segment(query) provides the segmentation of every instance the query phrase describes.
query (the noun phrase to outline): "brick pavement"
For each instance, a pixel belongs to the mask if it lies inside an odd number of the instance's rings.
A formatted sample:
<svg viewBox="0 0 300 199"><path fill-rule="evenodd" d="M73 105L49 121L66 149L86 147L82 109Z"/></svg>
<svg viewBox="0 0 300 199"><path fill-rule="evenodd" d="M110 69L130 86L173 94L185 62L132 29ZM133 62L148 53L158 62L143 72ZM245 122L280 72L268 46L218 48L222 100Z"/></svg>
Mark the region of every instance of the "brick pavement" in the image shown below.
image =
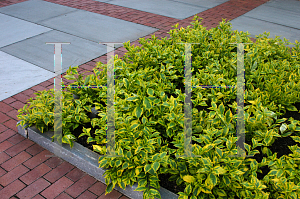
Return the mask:
<svg viewBox="0 0 300 199"><path fill-rule="evenodd" d="M32 198L36 199L49 198L65 199L70 198L129 199L114 189L110 194L104 195L105 191L106 185L78 169L67 162L57 157L45 156L53 154L31 141L26 139L17 133L17 128L16 128L18 109L23 107L28 99L35 96L34 92L53 88L53 78L52 78L0 102L0 195L2 199L9 198ZM91 0L47 0L47 1L108 16L140 24L160 29L154 33L158 38L165 37L172 25L179 23L179 27L186 27L192 21L193 17L180 20L146 12ZM209 29L216 26L224 18L232 20L267 2L269 0L229 0L229 1L198 14L199 17L203 18L202 25ZM80 73L91 71L96 62L100 61L106 64L106 54L80 66L79 67ZM25 1L26 0L0 0L0 7L2 7ZM116 55L123 56L126 50L123 46L115 50ZM130 44L139 45L137 40ZM148 35L143 38L150 38L152 35ZM69 81L63 79L64 83Z"/></svg>

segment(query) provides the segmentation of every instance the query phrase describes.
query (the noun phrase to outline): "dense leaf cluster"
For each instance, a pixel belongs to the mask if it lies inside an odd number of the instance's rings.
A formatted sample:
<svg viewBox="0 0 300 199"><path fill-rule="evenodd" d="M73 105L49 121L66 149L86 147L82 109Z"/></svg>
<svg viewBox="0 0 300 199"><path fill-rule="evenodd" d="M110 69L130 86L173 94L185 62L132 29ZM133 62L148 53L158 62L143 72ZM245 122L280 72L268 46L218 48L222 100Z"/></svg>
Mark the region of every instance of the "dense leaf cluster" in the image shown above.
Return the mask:
<svg viewBox="0 0 300 199"><path fill-rule="evenodd" d="M294 104L300 101L300 63L299 56L300 50L298 41L291 50L284 45L290 43L279 38L269 39L267 33L257 36L257 42L253 43L245 32L232 31L230 23L224 20L215 28L206 31L196 17L189 27L177 29L177 25L169 32L170 38L157 39L153 34L152 39L139 39L141 47L131 46L129 42L123 44L128 51L123 58L114 57L115 72L118 77L115 81L115 153L120 157L100 157L99 166L108 169L105 173L107 192L111 192L117 183L122 189L138 181L137 191L144 191L144 198L160 198L159 189L159 174L172 173L170 180L176 180L177 184L185 184L185 191L179 193L179 198L264 198L300 198L300 192L300 148L296 145L290 147L292 153L278 159L269 148L277 138L291 136L296 142L300 142L300 122L291 118L280 118L286 110L298 111ZM79 124L90 122L96 130L94 137L90 134L90 129L83 129L81 136L87 136L87 142L94 143L93 149L104 156L107 151L106 147L107 111L107 66L99 62L92 74L84 77L78 74L77 67L68 70L65 78L76 80L72 85L84 86L102 85L104 88L82 89L69 88L63 92L62 107L63 142L71 145L76 139L72 132ZM245 148L246 155L253 156L258 153L264 153L268 155L259 163L254 158L233 156L237 153L236 143L237 139L236 133L238 118L236 113L238 106L236 99L237 95L236 88L205 88L197 87L192 89L192 153L199 157L177 157L185 152L184 116L185 88L185 45L179 43L194 43L191 48L192 60L192 86L205 85L237 85L237 45L231 43L247 43L244 48L245 82L244 103L245 127L244 131L246 139ZM54 105L53 90L40 92L35 99L30 100L30 105L18 111L22 124L35 125L42 131L53 130L53 111ZM271 170L263 179L259 180L257 174L262 166L268 166ZM86 116L91 110L92 105L99 111L99 118L90 119ZM73 100L72 93L78 94L81 99Z"/></svg>

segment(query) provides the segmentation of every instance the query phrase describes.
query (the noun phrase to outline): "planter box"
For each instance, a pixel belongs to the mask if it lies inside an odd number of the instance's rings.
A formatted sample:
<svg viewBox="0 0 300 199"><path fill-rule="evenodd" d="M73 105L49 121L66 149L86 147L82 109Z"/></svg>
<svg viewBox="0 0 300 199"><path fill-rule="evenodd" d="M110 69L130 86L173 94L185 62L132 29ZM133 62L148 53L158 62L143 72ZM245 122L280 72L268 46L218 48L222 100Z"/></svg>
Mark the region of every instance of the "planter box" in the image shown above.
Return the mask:
<svg viewBox="0 0 300 199"><path fill-rule="evenodd" d="M98 160L100 155L90 150L75 142L72 149L68 144L63 143L60 145L56 142L52 142L51 138L54 134L54 132L49 132L41 133L38 129L34 127L30 127L26 129L22 129L22 125L18 125L18 133L26 138L31 140L46 149L83 171L92 176L96 179L104 183L105 185L105 180L103 176L102 176L106 169L99 168ZM137 188L138 184L136 183L131 187L127 186L125 190L121 189L117 184L114 189L130 198L135 199L143 199L143 192L133 191ZM178 195L165 189L161 187L159 191L162 199L178 199ZM21 123L19 121L17 124Z"/></svg>

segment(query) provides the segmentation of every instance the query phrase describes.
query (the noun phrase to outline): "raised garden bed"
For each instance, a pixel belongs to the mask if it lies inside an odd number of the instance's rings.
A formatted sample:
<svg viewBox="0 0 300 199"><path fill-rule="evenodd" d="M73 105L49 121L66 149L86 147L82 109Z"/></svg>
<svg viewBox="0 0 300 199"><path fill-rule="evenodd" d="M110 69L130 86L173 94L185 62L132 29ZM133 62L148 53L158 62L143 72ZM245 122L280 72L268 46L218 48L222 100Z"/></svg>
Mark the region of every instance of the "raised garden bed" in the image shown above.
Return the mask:
<svg viewBox="0 0 300 199"><path fill-rule="evenodd" d="M128 42L123 45L128 51L122 59L116 56L114 61L115 73L119 78L115 78L115 94L108 86L114 83L106 78L112 73L107 65L100 62L93 68L94 73L83 78L77 71L77 67L70 68L64 77L69 80L77 80L62 92L63 96L61 110L63 134L62 142L71 147L80 144L84 151L93 150L95 166L107 169L102 171L107 186L106 193L111 192L116 185L118 188L135 187L138 194L143 192L143 198L172 198L163 194L163 187L176 194L179 199L215 198L299 198L300 194L299 162L300 158L300 126L299 109L300 98L299 43L296 48L289 49L282 44L288 43L278 39L269 39L267 34L257 36L257 40L244 48L245 83L244 88L244 120L246 158L236 156L237 131L240 115L236 113L243 99L236 101L237 97L242 95L241 86L236 90L230 86L241 84L242 69L236 67L241 52L229 44L250 42L249 33L230 31L230 24L223 20L218 27L207 31L196 21L193 28L170 30L170 38L158 40L154 35L151 39L140 39L141 47L134 47ZM53 131L54 125L54 90L38 92L35 100L30 99L30 105L23 108L18 116L21 125L27 123L42 132ZM119 157L103 157L107 151L107 117L112 116L107 113L108 96L114 96L115 122L115 152ZM186 95L191 96L192 107L192 131L183 132L186 109L183 105L186 101ZM191 133L193 153L199 157L177 157L184 153L186 145L184 133ZM190 55L187 50L189 45L185 46L181 43L201 43L191 47ZM192 93L185 93L189 81L193 83ZM29 138L38 141L41 135L29 133ZM190 62L191 54L193 59L193 66L190 70L186 62ZM200 85L209 85L210 89L203 89ZM99 110L99 114L95 114L94 106ZM82 170L91 171L82 165ZM83 153L82 162L87 157ZM77 98L71 94L79 94Z"/></svg>
<svg viewBox="0 0 300 199"><path fill-rule="evenodd" d="M74 146L72 148L67 144L63 143L60 145L56 142L52 142L52 138L51 138L54 134L54 132L50 132L41 133L38 129L34 127L29 127L23 130L23 126L19 125L18 128L18 133L24 137L31 140L66 161L75 166L81 170L92 176L96 179L104 183L105 183L105 179L104 179L103 175L106 169L100 168L98 162L99 154L94 152L88 147L81 145L82 144L86 145L86 142L81 140L81 144L74 142ZM135 199L143 199L143 193L138 191L134 191L137 187L137 182L133 187L127 186L125 190L121 189L117 184L115 189L130 198ZM177 199L178 195L162 187L161 186L160 193L162 198ZM18 124L21 122L19 120Z"/></svg>
<svg viewBox="0 0 300 199"><path fill-rule="evenodd" d="M20 124L18 127L18 133L27 138L33 141L56 155L61 158L104 183L106 182L102 174L107 170L98 167L98 160L100 156L99 152L94 152L92 144L88 144L85 137L78 138L77 142L75 142L73 148L64 143L60 145L56 142L52 142L51 139L54 133L52 132L41 133L36 127L30 127L24 130ZM161 187L160 192L162 199L166 198L171 199L177 199L178 197L177 192L184 192L184 186L178 186L175 181L169 181L170 174L162 174L159 179ZM292 146L296 144L300 147L300 143L295 142L291 137L284 137L276 140L269 149L274 153L277 153L278 159L284 155L288 155L291 152L288 146ZM133 187L127 186L125 190L121 189L118 185L115 189L127 196L134 199L143 199L143 195L142 192L133 191L137 186L137 182ZM296 120L300 120L300 113L288 111L280 118L289 118L291 117ZM257 178L261 180L270 170L267 166L261 167L262 173L257 173ZM260 149L260 154L256 154L253 158L260 163L265 156ZM77 137L82 133L82 126L79 126L74 130L73 135ZM95 130L90 124L87 124L83 127L92 129L90 133L93 137ZM94 107L92 113L88 116L91 118L95 118L98 112ZM300 103L296 103L295 106L300 111ZM73 95L74 99L79 99L79 96ZM252 144L248 142L247 144Z"/></svg>

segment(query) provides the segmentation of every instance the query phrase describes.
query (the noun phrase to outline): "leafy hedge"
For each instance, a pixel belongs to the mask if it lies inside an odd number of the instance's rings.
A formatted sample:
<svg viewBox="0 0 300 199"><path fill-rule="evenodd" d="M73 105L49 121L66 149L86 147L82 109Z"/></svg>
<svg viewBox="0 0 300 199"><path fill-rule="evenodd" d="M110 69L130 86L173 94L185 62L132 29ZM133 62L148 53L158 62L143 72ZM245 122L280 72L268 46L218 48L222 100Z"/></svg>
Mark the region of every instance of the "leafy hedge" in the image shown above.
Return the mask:
<svg viewBox="0 0 300 199"><path fill-rule="evenodd" d="M115 74L119 76L115 81L115 154L123 156L110 158L102 156L99 160L99 167L109 168L105 173L107 187L106 192L111 192L117 183L121 188L138 183L137 191L144 191L144 198L160 198L159 189L159 174L168 173L172 175L170 179L185 185L185 191L179 193L180 198L284 198L300 198L300 148L296 145L290 147L292 154L277 158L268 147L278 138L289 136L299 143L300 121L281 117L286 110L298 111L294 104L300 101L300 78L299 41L292 50L285 46L291 42L282 41L279 37L268 39L268 33L256 36L257 40L254 44L245 32L232 31L230 23L224 20L215 28L206 30L195 17L190 27L178 29L178 24L169 32L170 38L157 39L153 34L152 39L139 39L141 47L131 46L129 41L123 44L128 51L123 58L114 57ZM237 47L229 43L253 43L249 45L245 44L245 118L246 152L249 156L264 152L267 156L260 162L248 157L228 157L237 153L235 144L237 140L236 134L237 108L235 88L192 88L192 95L192 127L193 153L201 157L176 157L184 153L184 101L185 97L184 72L184 45L177 43L200 43L192 45L192 85L237 85ZM63 142L71 145L77 139L71 132L81 124L90 122L96 130L94 137L89 133L90 129L84 129L80 136L87 135L87 142L92 143L95 151L102 155L106 154L106 116L107 87L88 89L79 89L69 88L63 91L62 109L63 127ZM20 109L18 118L22 120L21 124L36 125L41 132L52 130L54 121L53 115L54 101L53 90L39 92L34 100L30 99L30 105ZM107 85L107 65L99 62L93 70L94 74L86 76L78 75L77 67L70 68L65 78L76 81L71 85ZM262 179L258 179L257 174L262 166L268 166L271 171ZM94 105L99 111L99 118L90 119L86 116ZM81 99L74 100L71 93L77 93Z"/></svg>

